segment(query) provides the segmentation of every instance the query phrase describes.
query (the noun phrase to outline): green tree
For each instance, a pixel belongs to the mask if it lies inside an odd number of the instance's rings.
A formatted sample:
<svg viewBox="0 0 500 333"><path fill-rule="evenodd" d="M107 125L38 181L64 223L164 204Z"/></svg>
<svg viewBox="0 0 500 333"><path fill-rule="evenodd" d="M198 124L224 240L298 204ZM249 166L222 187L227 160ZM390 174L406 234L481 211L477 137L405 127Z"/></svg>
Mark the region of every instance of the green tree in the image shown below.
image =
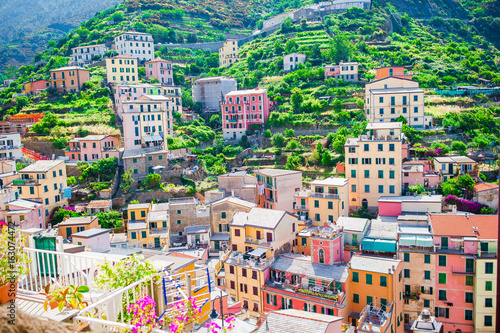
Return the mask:
<svg viewBox="0 0 500 333"><path fill-rule="evenodd" d="M54 214L52 219L52 223L53 225L57 224L61 222L67 217L80 217L81 215L76 212L72 210L68 210L63 208L59 208Z"/></svg>
<svg viewBox="0 0 500 333"><path fill-rule="evenodd" d="M418 179L414 184L414 185L408 187L408 191L413 194L420 194L425 192L424 186L418 182Z"/></svg>
<svg viewBox="0 0 500 333"><path fill-rule="evenodd" d="M133 169L129 169L129 170L125 172L122 176L122 181L120 185L121 189L124 194L128 194L130 192L132 183L133 183L134 179L132 179L132 177Z"/></svg>
<svg viewBox="0 0 500 333"><path fill-rule="evenodd" d="M286 148L290 150L293 149L295 149L299 147L299 143L295 140L293 139L291 140L287 143Z"/></svg>
<svg viewBox="0 0 500 333"><path fill-rule="evenodd" d="M442 188L442 192L445 197L450 195L461 196L462 192L458 183L456 179L449 179L449 180L440 184L441 188Z"/></svg>
<svg viewBox="0 0 500 333"><path fill-rule="evenodd" d="M352 44L344 37L344 35L339 32L337 32L336 36L330 43L329 53L331 61L337 65L340 61L345 61L349 59L354 49Z"/></svg>
<svg viewBox="0 0 500 333"><path fill-rule="evenodd" d="M457 181L458 185L467 190L473 190L474 186L475 186L475 182L469 174L464 174L466 175L462 175L458 176Z"/></svg>
<svg viewBox="0 0 500 333"><path fill-rule="evenodd" d="M465 151L467 148L466 144L460 141L452 141L451 144L451 150L458 151Z"/></svg>
<svg viewBox="0 0 500 333"><path fill-rule="evenodd" d="M153 188L159 186L161 180L161 176L158 174L154 173L152 174L148 174L147 177L147 184L151 187Z"/></svg>
<svg viewBox="0 0 500 333"><path fill-rule="evenodd" d="M294 130L290 128L291 129L285 129L284 132L285 137L290 138L295 137L295 132Z"/></svg>
<svg viewBox="0 0 500 333"><path fill-rule="evenodd" d="M117 228L121 226L123 222L123 218L120 212L114 210L110 210L112 211L102 213L98 213L97 216L99 221L99 225L103 228L109 229L113 229Z"/></svg>
<svg viewBox="0 0 500 333"><path fill-rule="evenodd" d="M270 130L268 128L263 134L264 137L267 138L271 138L272 134Z"/></svg>
<svg viewBox="0 0 500 333"><path fill-rule="evenodd" d="M285 145L285 137L280 133L276 133L272 138L272 142L273 146L280 148L284 147Z"/></svg>
<svg viewBox="0 0 500 333"><path fill-rule="evenodd" d="M22 110L23 108L29 104L29 100L27 96L20 96L16 98L16 106L18 111Z"/></svg>
<svg viewBox="0 0 500 333"><path fill-rule="evenodd" d="M329 151L324 151L322 155L321 162L323 166L327 166L327 167L332 165L332 157Z"/></svg>
<svg viewBox="0 0 500 333"><path fill-rule="evenodd" d="M67 186L69 186L73 185L77 183L76 177L74 176L69 176L71 177L67 177Z"/></svg>
<svg viewBox="0 0 500 333"><path fill-rule="evenodd" d="M298 52L297 51L299 47L298 43L293 39L291 39L287 41L285 45L285 53L290 54L288 53L296 52Z"/></svg>
<svg viewBox="0 0 500 333"><path fill-rule="evenodd" d="M23 169L27 166L25 163L19 162L20 163L16 163L16 169L18 172Z"/></svg>
<svg viewBox="0 0 500 333"><path fill-rule="evenodd" d="M292 94L290 100L294 109L295 110L299 110L300 106L304 99L303 95L301 90L297 88L293 88L295 89L292 89Z"/></svg>
<svg viewBox="0 0 500 333"><path fill-rule="evenodd" d="M273 46L274 46L274 54L277 56L282 56L284 52L284 48L281 40L276 40Z"/></svg>

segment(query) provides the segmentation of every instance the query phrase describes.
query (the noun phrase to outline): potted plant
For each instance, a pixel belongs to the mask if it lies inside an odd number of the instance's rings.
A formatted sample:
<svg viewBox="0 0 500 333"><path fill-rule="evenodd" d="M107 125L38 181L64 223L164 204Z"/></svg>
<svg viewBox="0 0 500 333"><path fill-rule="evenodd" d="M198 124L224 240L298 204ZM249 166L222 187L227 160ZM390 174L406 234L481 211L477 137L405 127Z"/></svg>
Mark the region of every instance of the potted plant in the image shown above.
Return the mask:
<svg viewBox="0 0 500 333"><path fill-rule="evenodd" d="M16 298L17 286L19 277L28 273L31 261L27 254L23 249L25 238L18 229L8 228L7 224L3 222L0 222L0 304L4 304Z"/></svg>

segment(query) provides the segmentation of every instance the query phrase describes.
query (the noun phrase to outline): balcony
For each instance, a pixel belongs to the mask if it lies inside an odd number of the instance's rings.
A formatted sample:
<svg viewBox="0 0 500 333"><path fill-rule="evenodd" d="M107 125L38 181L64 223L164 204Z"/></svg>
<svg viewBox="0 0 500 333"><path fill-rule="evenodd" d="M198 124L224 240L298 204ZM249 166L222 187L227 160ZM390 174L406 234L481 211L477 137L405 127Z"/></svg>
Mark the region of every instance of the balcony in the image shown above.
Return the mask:
<svg viewBox="0 0 500 333"><path fill-rule="evenodd" d="M226 261L226 264L232 265L236 265L241 267L245 267L257 269L262 270L266 269L271 266L275 259L274 257L273 257L269 259L262 259L262 258L258 260L254 259L244 259L243 255L240 253L236 253L232 252L230 256Z"/></svg>
<svg viewBox="0 0 500 333"><path fill-rule="evenodd" d="M40 185L38 179L18 179L12 181L12 185L27 185L29 186Z"/></svg>
<svg viewBox="0 0 500 333"><path fill-rule="evenodd" d="M463 254L464 252L464 247L458 247L452 248L446 247L448 248L443 248L440 246L438 246L436 250L437 253L448 254Z"/></svg>
<svg viewBox="0 0 500 333"><path fill-rule="evenodd" d="M452 266L452 273L453 275L468 276L473 276L475 275L475 271L474 267L456 267Z"/></svg>
<svg viewBox="0 0 500 333"><path fill-rule="evenodd" d="M308 211L309 209L307 205L295 205L295 210L303 210Z"/></svg>
<svg viewBox="0 0 500 333"><path fill-rule="evenodd" d="M107 151L117 151L118 149L118 147L104 147L103 146L102 151L106 152Z"/></svg>
<svg viewBox="0 0 500 333"><path fill-rule="evenodd" d="M273 185L271 184L266 184L266 188L271 189L273 189Z"/></svg>
<svg viewBox="0 0 500 333"><path fill-rule="evenodd" d="M67 147L65 150L65 151L70 152L79 152L81 151L81 147Z"/></svg>
<svg viewBox="0 0 500 333"><path fill-rule="evenodd" d="M257 239L250 237L246 237L246 243L252 244L269 247L270 245L270 243L265 239Z"/></svg>
<svg viewBox="0 0 500 333"><path fill-rule="evenodd" d="M2 145L1 147L0 145L0 150L10 150L23 148L21 146L7 145Z"/></svg>
<svg viewBox="0 0 500 333"><path fill-rule="evenodd" d="M267 288L291 293L295 294L292 297L300 298L302 295L308 298L312 298L321 301L325 301L333 303L333 306L341 308L345 307L346 294L343 292L339 292L314 290L314 288L322 288L320 287L315 287L301 288L301 284L295 284L285 283L278 281L273 281L269 278L264 285Z"/></svg>
<svg viewBox="0 0 500 333"><path fill-rule="evenodd" d="M237 123L238 121L238 119L229 119L228 122L233 123Z"/></svg>
<svg viewBox="0 0 500 333"><path fill-rule="evenodd" d="M479 249L478 248L477 256L483 258L496 258L497 256L497 251L483 251Z"/></svg>
<svg viewBox="0 0 500 333"><path fill-rule="evenodd" d="M271 203L275 203L275 199L270 197L266 197L265 200Z"/></svg>
<svg viewBox="0 0 500 333"><path fill-rule="evenodd" d="M338 194L324 193L316 192L312 192L310 195L310 197L317 198L332 199L336 200L340 200L340 195Z"/></svg>
<svg viewBox="0 0 500 333"><path fill-rule="evenodd" d="M235 102L237 101L230 102L226 100L226 101L219 102L221 103L221 106L236 105L242 105L242 104L246 105L250 105L250 101L243 101Z"/></svg>

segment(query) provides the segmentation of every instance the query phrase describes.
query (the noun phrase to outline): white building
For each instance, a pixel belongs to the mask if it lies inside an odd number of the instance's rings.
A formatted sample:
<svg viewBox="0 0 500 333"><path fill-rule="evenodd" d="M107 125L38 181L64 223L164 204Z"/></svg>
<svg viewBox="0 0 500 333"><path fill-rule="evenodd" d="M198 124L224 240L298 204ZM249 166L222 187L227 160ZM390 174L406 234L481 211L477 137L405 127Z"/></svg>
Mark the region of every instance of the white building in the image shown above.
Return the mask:
<svg viewBox="0 0 500 333"><path fill-rule="evenodd" d="M226 93L237 90L237 83L236 79L223 76L218 77L214 77L199 79L192 85L192 96L194 101L202 103L202 107L206 109L210 109L214 111L220 111L220 102L224 102Z"/></svg>
<svg viewBox="0 0 500 333"><path fill-rule="evenodd" d="M296 69L297 69L298 64L304 64L306 60L306 56L305 54L297 53L292 53L283 56L283 67L285 71L285 72L292 71Z"/></svg>
<svg viewBox="0 0 500 333"><path fill-rule="evenodd" d="M4 134L0 135L0 159L18 160L22 158L22 149L21 138L19 133L10 133L8 134Z"/></svg>
<svg viewBox="0 0 500 333"><path fill-rule="evenodd" d="M71 52L72 65L81 66L92 63L95 57L99 57L102 59L107 50L106 45L104 44L97 44L95 45L79 46L71 49L72 53Z"/></svg>
<svg viewBox="0 0 500 333"><path fill-rule="evenodd" d="M185 233L187 237L187 242L188 246L205 245L209 243L210 239L210 226L208 225L204 226L202 225L200 226L191 226L185 227Z"/></svg>
<svg viewBox="0 0 500 333"><path fill-rule="evenodd" d="M223 46L219 48L219 67L227 67L233 64L239 60L239 56L238 41L236 40L228 40L223 43Z"/></svg>
<svg viewBox="0 0 500 333"><path fill-rule="evenodd" d="M147 33L136 32L132 31L123 33L115 37L115 48L119 55L125 55L135 57L140 61L149 61L154 59L154 41L152 35Z"/></svg>

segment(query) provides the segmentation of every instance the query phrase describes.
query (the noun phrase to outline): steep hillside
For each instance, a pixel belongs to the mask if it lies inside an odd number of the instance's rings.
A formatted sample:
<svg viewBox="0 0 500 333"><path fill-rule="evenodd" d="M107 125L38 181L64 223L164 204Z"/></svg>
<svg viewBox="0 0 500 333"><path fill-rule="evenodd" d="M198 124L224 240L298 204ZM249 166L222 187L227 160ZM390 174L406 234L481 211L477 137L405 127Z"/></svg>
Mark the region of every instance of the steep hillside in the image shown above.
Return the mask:
<svg viewBox="0 0 500 333"><path fill-rule="evenodd" d="M79 26L81 22L94 16L96 12L104 10L118 4L122 0L2 0L0 4L0 15L2 22L0 29L0 68L9 65L22 65L30 62L36 52L43 51L49 40L56 40L69 32L69 30Z"/></svg>

